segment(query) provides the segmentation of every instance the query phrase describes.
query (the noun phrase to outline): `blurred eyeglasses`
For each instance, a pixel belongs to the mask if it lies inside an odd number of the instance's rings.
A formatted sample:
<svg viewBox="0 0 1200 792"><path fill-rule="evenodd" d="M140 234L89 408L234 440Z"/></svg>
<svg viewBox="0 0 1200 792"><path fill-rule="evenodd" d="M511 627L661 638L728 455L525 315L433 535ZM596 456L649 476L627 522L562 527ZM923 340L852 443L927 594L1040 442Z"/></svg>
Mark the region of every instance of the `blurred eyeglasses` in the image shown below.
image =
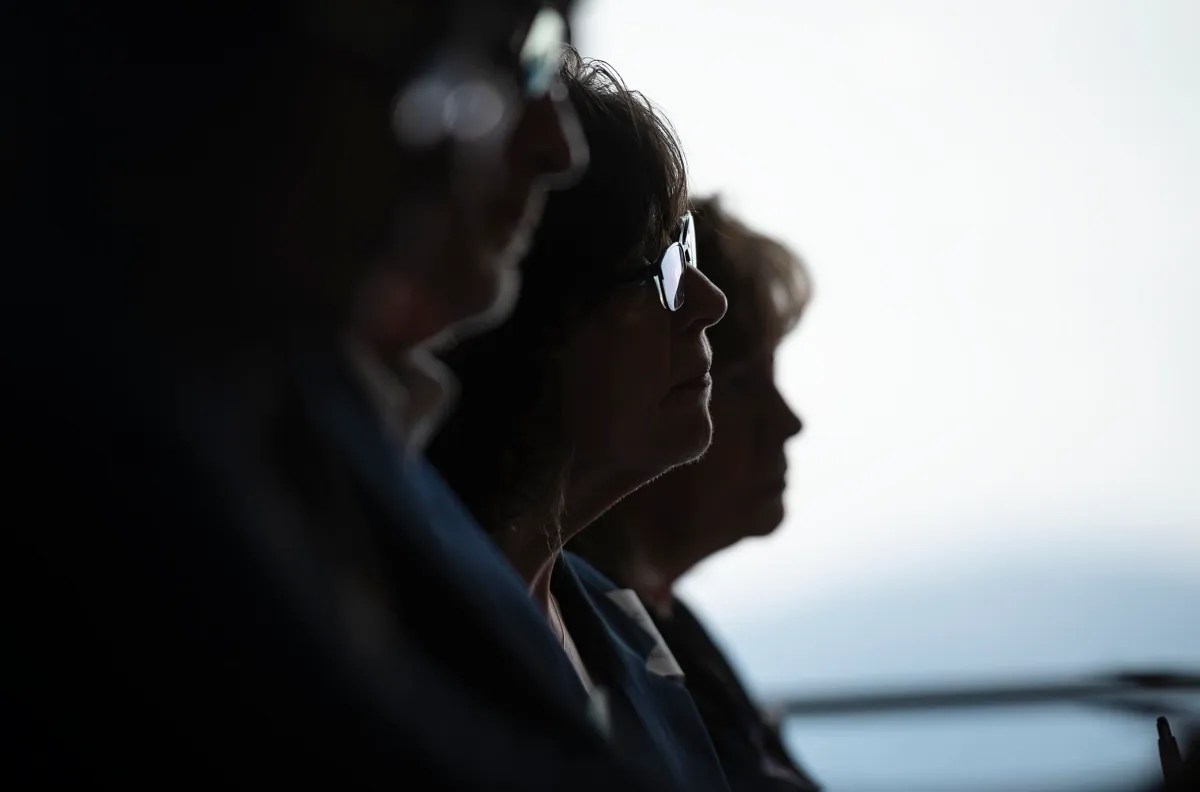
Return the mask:
<svg viewBox="0 0 1200 792"><path fill-rule="evenodd" d="M561 13L551 7L543 7L534 14L523 36L515 35L509 74L480 56L479 48L458 47L446 50L432 60L426 70L395 98L393 108L393 128L401 143L415 147L430 147L448 140L463 143L480 143L501 136L511 125L521 105L548 97L557 99L558 75L563 49L566 43L567 25Z"/></svg>
<svg viewBox="0 0 1200 792"><path fill-rule="evenodd" d="M696 241L693 217L689 211L681 218L677 237L664 251L655 263L649 263L645 266L619 276L616 283L635 283L653 280L656 284L663 307L672 312L679 310L684 305L684 273L688 267L698 267Z"/></svg>
<svg viewBox="0 0 1200 792"><path fill-rule="evenodd" d="M566 43L567 25L562 15L555 9L543 6L534 17L517 54L523 80L522 88L527 99L538 98L548 93L556 83L562 51Z"/></svg>

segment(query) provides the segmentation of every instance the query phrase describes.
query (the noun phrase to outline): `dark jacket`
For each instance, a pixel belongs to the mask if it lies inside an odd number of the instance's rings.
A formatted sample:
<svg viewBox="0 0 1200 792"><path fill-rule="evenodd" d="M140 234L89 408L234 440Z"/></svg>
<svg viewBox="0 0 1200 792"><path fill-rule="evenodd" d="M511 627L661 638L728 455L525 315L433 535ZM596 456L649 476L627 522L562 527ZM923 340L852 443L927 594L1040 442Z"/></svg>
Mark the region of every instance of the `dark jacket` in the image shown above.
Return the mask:
<svg viewBox="0 0 1200 792"><path fill-rule="evenodd" d="M403 789L659 789L660 780L625 769L585 715L586 695L518 578L428 466L391 445L334 351L288 358L275 353L216 370L182 369L170 357L156 359L140 332L88 352L104 376L89 383L85 400L65 386L91 369L83 362L60 381L48 370L40 406L27 414L15 444L27 464L13 512L29 515L13 530L26 581L22 600L10 599L3 701L12 776L71 781L102 779L170 786L212 783Z"/></svg>
<svg viewBox="0 0 1200 792"><path fill-rule="evenodd" d="M618 754L657 774L673 779L680 788L696 792L727 792L729 788L711 742L677 666L632 590L618 588L585 560L571 553L562 553L552 577L552 589L568 629L593 681L600 687L607 702L610 739Z"/></svg>
<svg viewBox="0 0 1200 792"><path fill-rule="evenodd" d="M816 790L818 786L790 757L781 740L777 728L766 721L720 649L689 608L676 598L673 602L670 616L655 614L655 623L684 671L689 689L712 738L721 762L734 792L796 792Z"/></svg>

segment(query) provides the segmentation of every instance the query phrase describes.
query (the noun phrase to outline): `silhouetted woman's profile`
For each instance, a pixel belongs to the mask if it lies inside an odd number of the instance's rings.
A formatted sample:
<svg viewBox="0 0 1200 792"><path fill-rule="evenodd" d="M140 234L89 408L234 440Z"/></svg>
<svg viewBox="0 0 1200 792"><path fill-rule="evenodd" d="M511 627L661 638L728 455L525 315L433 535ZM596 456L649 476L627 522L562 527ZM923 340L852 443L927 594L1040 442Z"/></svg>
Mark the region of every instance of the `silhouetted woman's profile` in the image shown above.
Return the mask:
<svg viewBox="0 0 1200 792"><path fill-rule="evenodd" d="M705 270L727 296L730 308L724 320L709 332L714 352L712 412L715 438L707 454L697 463L675 469L620 502L571 546L617 582L637 590L686 674L687 682L711 735L733 790L806 790L816 786L788 755L774 726L765 722L722 652L695 616L672 592L677 578L703 559L747 537L770 534L782 522L786 467L784 443L801 430L801 423L780 395L774 373L775 349L800 318L811 294L811 281L802 261L778 242L753 231L723 209L715 199L695 204L697 235Z"/></svg>
<svg viewBox="0 0 1200 792"><path fill-rule="evenodd" d="M431 457L505 553L545 613L591 700L596 717L621 755L667 775L690 790L727 789L717 758L673 659L634 593L618 589L581 559L563 556L562 545L623 496L672 467L696 459L709 445L712 429L708 410L711 356L704 331L724 315L726 299L696 267L694 227L688 211L685 164L671 128L642 95L627 90L607 66L570 55L563 76L590 145L591 167L576 187L550 195L542 223L521 266L524 287L509 323L464 344L446 358L463 383L464 401L431 447Z"/></svg>

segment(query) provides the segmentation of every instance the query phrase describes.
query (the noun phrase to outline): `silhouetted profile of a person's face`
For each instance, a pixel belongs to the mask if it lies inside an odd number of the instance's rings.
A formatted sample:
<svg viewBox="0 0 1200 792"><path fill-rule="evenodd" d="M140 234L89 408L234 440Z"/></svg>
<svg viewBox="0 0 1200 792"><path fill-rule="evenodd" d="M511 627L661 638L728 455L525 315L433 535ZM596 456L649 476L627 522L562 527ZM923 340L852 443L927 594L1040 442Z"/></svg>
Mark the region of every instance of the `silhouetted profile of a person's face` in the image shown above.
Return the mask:
<svg viewBox="0 0 1200 792"><path fill-rule="evenodd" d="M785 443L801 431L802 424L780 394L774 376L774 343L762 341L739 353L714 358L711 412L714 436L706 454L693 464L678 467L629 497L618 509L643 515L638 534L629 538L639 547L635 555L652 565L634 570L642 576L654 570L644 581L672 581L703 559L747 537L768 535L783 522L787 466ZM746 309L735 304L730 310Z"/></svg>
<svg viewBox="0 0 1200 792"><path fill-rule="evenodd" d="M714 440L708 454L694 468L680 471L681 486L687 486L695 500L693 529L715 550L745 537L768 535L781 523L784 515L783 498L786 481L787 462L784 451L786 441L800 432L802 424L780 393L776 382L774 349L765 343L741 356L714 364L713 404Z"/></svg>
<svg viewBox="0 0 1200 792"><path fill-rule="evenodd" d="M564 343L561 375L566 431L577 462L590 466L598 461L639 484L703 453L712 439L712 422L709 416L711 349L704 331L723 317L727 305L724 296L699 269L685 271L686 298L682 307L673 313L663 307L653 281L623 286L571 333Z"/></svg>
<svg viewBox="0 0 1200 792"><path fill-rule="evenodd" d="M228 347L253 337L305 328L358 327L380 347L404 348L496 305L511 280L511 251L537 218L546 177L576 169L587 152L568 104L544 82L532 88L524 46L542 10L525 0L300 0L282 5L248 0L242 4L165 4L144 19L133 2L80 11L79 26L100 43L81 49L80 94L86 97L81 135L96 151L80 158L95 182L95 216L111 228L138 294L131 296L152 323L198 347ZM539 42L562 46L562 18L547 10L559 25Z"/></svg>
<svg viewBox="0 0 1200 792"><path fill-rule="evenodd" d="M651 600L664 605L674 580L704 559L745 538L770 534L784 519L784 493L787 483L785 444L803 428L775 384L775 341L762 338L732 350L727 344L713 360L713 441L700 461L675 468L628 497L612 512L618 522L629 520L621 556L609 558L614 571ZM749 311L758 306L733 304L730 311Z"/></svg>
<svg viewBox="0 0 1200 792"><path fill-rule="evenodd" d="M786 442L802 430L801 421L782 397L775 378L775 353L782 339L795 328L812 296L812 284L804 261L779 242L755 232L727 213L715 198L695 202L698 260L728 296L728 315L712 332L713 352L711 416L714 436L706 454L694 463L677 467L619 502L590 537L581 537L578 549L619 580L633 587L658 607L669 607L672 586L681 575L709 556L745 538L770 534L783 522L787 467Z"/></svg>
<svg viewBox="0 0 1200 792"><path fill-rule="evenodd" d="M532 11L500 13L493 7L489 16L494 33L489 59L465 65L452 49L406 93L391 99L392 126L379 125L379 102L362 96L344 117L356 118L365 142L353 148L333 143L346 159L339 163L340 178L354 179L356 184L338 185L338 193L350 196L347 212L361 211L384 223L388 230L372 259L372 274L360 292L358 328L380 349L401 349L474 319L485 324L503 318L511 308L519 278L516 266L541 215L545 194L553 177L565 182L586 161L586 146L565 91L556 82L547 91L531 96L523 93L520 64L512 42L530 34ZM468 139L457 139L427 147L406 138L415 114L418 122L429 121L421 115L457 120L469 115L483 130L468 129ZM400 138L400 145L377 134L381 128ZM421 91L435 93L435 102L422 104ZM336 101L351 100L340 91ZM448 80L452 87L438 96Z"/></svg>

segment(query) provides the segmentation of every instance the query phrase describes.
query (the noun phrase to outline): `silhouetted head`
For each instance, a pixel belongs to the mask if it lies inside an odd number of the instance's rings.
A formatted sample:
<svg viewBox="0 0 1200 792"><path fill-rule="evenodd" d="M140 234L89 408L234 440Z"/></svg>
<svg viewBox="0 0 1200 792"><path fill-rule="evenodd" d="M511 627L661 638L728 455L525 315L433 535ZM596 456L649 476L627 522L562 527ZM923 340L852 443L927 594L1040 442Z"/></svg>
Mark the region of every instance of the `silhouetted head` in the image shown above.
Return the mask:
<svg viewBox="0 0 1200 792"><path fill-rule="evenodd" d="M261 0L155 3L121 1L82 5L63 25L73 53L68 65L78 138L68 153L88 230L78 248L111 259L114 279L127 279L132 301L165 330L199 344L263 333L284 325L343 326L354 314L384 343L410 344L495 304L507 251L535 218L545 177L574 169L583 154L567 105L549 83L530 84L538 54L556 48L566 31L533 2L469 0L435 3L412 0ZM375 309L398 280L375 282L370 300L363 297L367 276L380 271L402 277L404 295L389 297L408 311L386 323Z"/></svg>
<svg viewBox="0 0 1200 792"><path fill-rule="evenodd" d="M570 55L562 75L590 146L591 164L583 178L571 188L551 195L529 254L522 262L523 288L511 321L493 332L465 343L447 357L463 384L464 400L434 445L431 456L486 527L497 529L532 511L553 521L574 507L572 494L585 488L606 505L643 482L701 454L711 441L708 373L711 355L704 331L724 315L725 299L704 275L677 257L694 245L688 235L686 168L675 135L667 122L641 94L628 90L608 65ZM673 291L669 305L660 271L677 264L685 297L676 311Z"/></svg>
<svg viewBox="0 0 1200 792"><path fill-rule="evenodd" d="M697 202L695 211L701 266L728 297L729 308L725 319L709 333L714 351L712 409L715 436L707 454L694 464L677 468L617 504L580 542L577 548L619 579L639 575L668 583L705 557L748 536L767 535L782 522L786 467L785 442L801 430L801 423L780 394L774 373L775 351L783 337L794 327L810 297L811 283L803 262L778 242L751 230L724 210L715 198Z"/></svg>

